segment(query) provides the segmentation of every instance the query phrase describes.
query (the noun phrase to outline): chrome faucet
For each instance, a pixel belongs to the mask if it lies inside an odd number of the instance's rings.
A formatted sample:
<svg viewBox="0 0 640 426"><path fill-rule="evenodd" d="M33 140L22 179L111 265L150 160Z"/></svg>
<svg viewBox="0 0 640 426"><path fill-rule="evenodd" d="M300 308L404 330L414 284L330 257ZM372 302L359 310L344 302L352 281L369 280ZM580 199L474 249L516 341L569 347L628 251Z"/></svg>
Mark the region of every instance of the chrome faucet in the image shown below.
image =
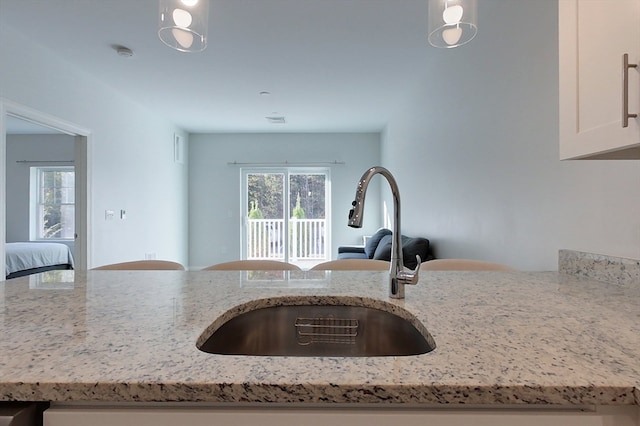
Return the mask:
<svg viewBox="0 0 640 426"><path fill-rule="evenodd" d="M420 256L416 254L417 264L416 270L412 271L404 267L402 245L400 222L400 198L399 189L393 175L385 168L377 166L369 169L365 172L358 183L356 191L355 199L352 203L352 207L349 213L348 226L356 228L361 228L362 224L365 198L368 185L372 177L378 174L384 176L390 185L393 197L394 209L394 216L390 265L390 289L389 294L391 298L402 299L405 297L404 285L409 284L417 284L419 277L419 270L421 262Z"/></svg>

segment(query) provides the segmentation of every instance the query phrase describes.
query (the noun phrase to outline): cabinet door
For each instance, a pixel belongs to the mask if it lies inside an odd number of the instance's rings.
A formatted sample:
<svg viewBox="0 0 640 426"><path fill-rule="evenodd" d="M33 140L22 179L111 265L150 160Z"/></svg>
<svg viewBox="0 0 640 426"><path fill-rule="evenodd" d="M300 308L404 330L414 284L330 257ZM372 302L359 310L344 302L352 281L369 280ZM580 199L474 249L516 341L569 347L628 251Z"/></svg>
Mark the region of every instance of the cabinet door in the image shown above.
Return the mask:
<svg viewBox="0 0 640 426"><path fill-rule="evenodd" d="M640 0L559 0L559 70L560 116L560 159L589 157L594 158L640 158L640 118L631 118L627 128L622 128L623 80L623 54L629 54L629 63L640 63ZM629 79L629 112L640 115L640 66L628 69Z"/></svg>
<svg viewBox="0 0 640 426"><path fill-rule="evenodd" d="M563 410L539 408L501 409L469 409L464 407L455 409L388 409L376 407L360 408L336 408L332 407L314 408L222 408L148 407L144 408L122 407L99 408L86 407L52 408L44 412L44 426L172 426L179 425L202 426L300 426L326 426L333 425L366 426L502 426L637 426L635 407L610 407L600 414L600 410L583 412L578 408L567 407Z"/></svg>

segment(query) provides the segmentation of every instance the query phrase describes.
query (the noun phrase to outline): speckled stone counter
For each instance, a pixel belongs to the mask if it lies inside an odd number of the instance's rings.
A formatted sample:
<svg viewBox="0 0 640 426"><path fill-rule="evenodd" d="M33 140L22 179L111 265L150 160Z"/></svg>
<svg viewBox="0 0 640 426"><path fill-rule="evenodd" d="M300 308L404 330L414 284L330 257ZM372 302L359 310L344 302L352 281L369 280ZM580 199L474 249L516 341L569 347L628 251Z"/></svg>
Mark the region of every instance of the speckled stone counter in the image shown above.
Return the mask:
<svg viewBox="0 0 640 426"><path fill-rule="evenodd" d="M212 402L335 403L627 405L640 403L640 285L609 284L556 273L486 272L423 272L417 286L406 287L406 300L390 300L387 295L386 272L262 272L98 271L80 272L58 271L0 283L0 400L25 400L111 402ZM432 353L408 357L313 358L231 356L206 354L195 347L200 335L229 310L238 313L242 305L262 306L305 296L392 309L404 309L422 323L438 345Z"/></svg>
<svg viewBox="0 0 640 426"><path fill-rule="evenodd" d="M561 273L586 277L594 280L613 283L636 283L640 286L640 260L603 255L570 250L560 250L558 260L558 271Z"/></svg>

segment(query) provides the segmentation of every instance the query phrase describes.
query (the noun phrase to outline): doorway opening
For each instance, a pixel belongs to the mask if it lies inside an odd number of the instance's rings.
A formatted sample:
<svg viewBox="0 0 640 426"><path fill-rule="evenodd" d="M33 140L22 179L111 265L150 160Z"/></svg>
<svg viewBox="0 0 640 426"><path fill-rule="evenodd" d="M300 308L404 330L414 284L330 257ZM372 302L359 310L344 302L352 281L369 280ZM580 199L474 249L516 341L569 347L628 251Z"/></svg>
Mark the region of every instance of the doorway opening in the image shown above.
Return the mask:
<svg viewBox="0 0 640 426"><path fill-rule="evenodd" d="M0 201L3 206L0 210L0 240L4 241L0 248L0 265L5 265L5 244L8 240L8 209L13 206L8 205L8 190L7 186L8 176L8 161L16 162L16 158L9 160L7 156L7 140L14 138L21 140L16 136L31 135L36 135L40 138L59 138L66 139L71 146L70 151L71 157L61 162L68 166L73 165L75 179L73 193L74 204L73 209L67 216L73 217L73 238L69 241L73 246L73 250L75 269L86 270L90 262L90 242L89 227L90 223L89 168L88 161L90 132L76 125L18 104L0 98L0 173L3 177L5 184L1 185L0 192ZM52 166L56 161L38 155L31 158L18 159L28 170L32 166ZM28 216L24 225L12 223L10 226L30 227L30 220ZM15 235L15 229L11 229L11 237ZM27 236L32 231L27 229Z"/></svg>

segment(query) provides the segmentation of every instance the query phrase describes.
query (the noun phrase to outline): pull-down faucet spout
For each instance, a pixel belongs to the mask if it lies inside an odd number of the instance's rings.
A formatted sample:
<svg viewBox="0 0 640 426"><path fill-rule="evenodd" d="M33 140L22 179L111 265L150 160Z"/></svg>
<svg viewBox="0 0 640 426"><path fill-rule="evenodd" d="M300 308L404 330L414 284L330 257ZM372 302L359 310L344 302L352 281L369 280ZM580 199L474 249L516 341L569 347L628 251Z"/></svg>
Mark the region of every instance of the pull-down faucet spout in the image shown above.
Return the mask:
<svg viewBox="0 0 640 426"><path fill-rule="evenodd" d="M391 298L403 299L405 297L404 284L417 284L421 258L417 256L417 266L414 272L404 268L400 221L400 198L399 189L393 176L385 167L377 166L369 169L364 173L358 183L356 191L355 199L352 203L352 207L349 213L348 226L356 228L361 228L362 224L366 192L371 178L377 174L384 176L390 185L393 198L394 210L392 245L390 264L390 287L389 294Z"/></svg>

